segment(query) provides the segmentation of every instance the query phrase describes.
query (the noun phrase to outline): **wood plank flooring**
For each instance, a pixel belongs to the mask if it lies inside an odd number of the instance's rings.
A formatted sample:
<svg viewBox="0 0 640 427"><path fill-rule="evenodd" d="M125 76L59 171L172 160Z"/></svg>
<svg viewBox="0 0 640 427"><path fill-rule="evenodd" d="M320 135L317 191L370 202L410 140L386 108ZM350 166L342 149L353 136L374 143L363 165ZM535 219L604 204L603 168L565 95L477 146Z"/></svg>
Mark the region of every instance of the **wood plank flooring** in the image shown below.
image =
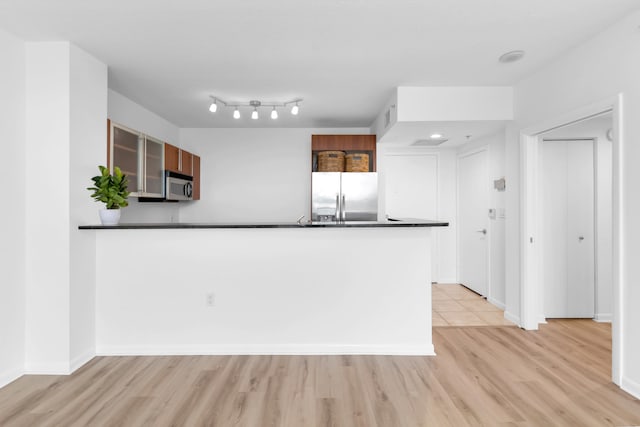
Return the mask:
<svg viewBox="0 0 640 427"><path fill-rule="evenodd" d="M0 390L0 426L337 426L607 426L640 425L640 402L610 383L610 326L587 320L558 320L542 326L539 331L529 332L512 327L450 327L433 329L437 357L363 356L194 356L172 357L98 357L70 376L25 376Z"/></svg>

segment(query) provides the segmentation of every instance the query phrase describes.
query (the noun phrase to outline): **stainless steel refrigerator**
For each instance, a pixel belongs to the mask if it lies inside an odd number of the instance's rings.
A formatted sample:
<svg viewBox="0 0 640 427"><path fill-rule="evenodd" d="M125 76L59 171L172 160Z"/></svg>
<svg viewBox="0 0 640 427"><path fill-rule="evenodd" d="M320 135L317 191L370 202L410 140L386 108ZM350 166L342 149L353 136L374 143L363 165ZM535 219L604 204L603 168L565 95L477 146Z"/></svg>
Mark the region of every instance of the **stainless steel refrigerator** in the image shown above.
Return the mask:
<svg viewBox="0 0 640 427"><path fill-rule="evenodd" d="M333 221L337 222L354 221L377 221L378 201L378 177L376 172L361 173L357 172L312 172L312 221Z"/></svg>

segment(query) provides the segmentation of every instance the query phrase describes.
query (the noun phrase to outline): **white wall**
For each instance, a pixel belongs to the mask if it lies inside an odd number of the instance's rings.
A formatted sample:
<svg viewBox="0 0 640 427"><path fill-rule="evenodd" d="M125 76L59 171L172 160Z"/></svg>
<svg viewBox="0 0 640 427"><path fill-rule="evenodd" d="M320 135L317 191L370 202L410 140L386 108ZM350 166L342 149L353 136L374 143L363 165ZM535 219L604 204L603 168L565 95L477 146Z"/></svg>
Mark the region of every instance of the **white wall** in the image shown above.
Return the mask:
<svg viewBox="0 0 640 427"><path fill-rule="evenodd" d="M376 134L378 141L382 141L382 139L388 130L389 130L396 124L398 119L397 110L398 88L395 88L391 97L385 104L382 110L371 125L371 133ZM387 118L387 113L388 115L388 121Z"/></svg>
<svg viewBox="0 0 640 427"><path fill-rule="evenodd" d="M79 224L96 222L97 210L86 189L104 155L106 138L107 74L106 66L68 42L26 43L26 155L29 160L26 166L26 246L26 373L69 373L95 355L94 303L95 299L95 241L92 235L76 230Z"/></svg>
<svg viewBox="0 0 640 427"><path fill-rule="evenodd" d="M509 120L513 118L513 87L397 87L397 122L428 121L454 121L477 120Z"/></svg>
<svg viewBox="0 0 640 427"><path fill-rule="evenodd" d="M108 91L108 117L114 122L141 132L153 137L174 145L179 145L179 128L172 123L143 107L126 97L110 89Z"/></svg>
<svg viewBox="0 0 640 427"><path fill-rule="evenodd" d="M457 283L456 261L457 255L457 246L456 193L457 185L456 152L452 149L439 149L420 147L395 147L379 143L378 148L379 196L380 215L385 215L386 199L386 189L385 185L386 163L387 156L392 156L432 155L437 157L437 217L428 219L440 220L449 222L449 226L445 228L438 228L433 230L433 237L434 247L432 252L434 260L433 280L442 283Z"/></svg>
<svg viewBox="0 0 640 427"><path fill-rule="evenodd" d="M3 155L3 172L7 177L11 177L12 186L11 203L2 211L0 223L0 270L2 274L0 281L0 387L20 376L24 370L25 326L25 237L26 230L25 219L25 174L26 161L25 138L25 47L24 42L0 30L0 51L3 57L3 64L0 70L0 145Z"/></svg>
<svg viewBox="0 0 640 427"><path fill-rule="evenodd" d="M100 172L96 166L104 161L106 134L105 118L107 114L107 66L75 46L70 45L70 108L69 112L70 132L70 145L68 155L70 159L69 192L70 273L70 370L74 370L95 355L95 235L77 229L77 225L97 222L99 204L92 201L86 188L91 184L90 178Z"/></svg>
<svg viewBox="0 0 640 427"><path fill-rule="evenodd" d="M68 371L69 351L69 328L70 198L69 190L70 174L70 126L69 119L70 99L69 44L65 42L26 43L26 116L27 124L26 137L27 151L26 184L27 204L26 208L27 238L27 311L26 372L53 372L60 373Z"/></svg>
<svg viewBox="0 0 640 427"><path fill-rule="evenodd" d="M180 131L178 127L168 121L113 90L108 90L108 116L111 121L143 133L173 145L179 146ZM180 208L178 204L172 203L139 203L136 197L130 197L129 206L121 211L121 223L152 222L178 222L180 218ZM106 156L101 164L106 164ZM104 149L106 153L106 136Z"/></svg>
<svg viewBox="0 0 640 427"><path fill-rule="evenodd" d="M506 305L505 290L505 230L506 202L505 192L496 191L492 181L505 177L505 134L502 132L497 134L477 139L470 143L458 148L458 155L482 148L486 148L488 152L488 167L489 179L487 183L490 193L491 208L496 209L496 219L489 219L489 229L490 245L489 252L490 262L489 301L503 309ZM508 181L507 187L511 185Z"/></svg>
<svg viewBox="0 0 640 427"><path fill-rule="evenodd" d="M182 222L209 222L213 221L242 222L291 222L303 215L310 219L311 187L311 134L369 134L368 129L341 128L337 129L320 128L254 129L192 129L186 128L180 130L181 147L201 157L201 201L180 204L180 218Z"/></svg>
<svg viewBox="0 0 640 427"><path fill-rule="evenodd" d="M621 134L623 154L621 158L622 182L622 252L621 291L623 340L622 345L622 387L640 397L640 309L640 287L634 285L640 281L640 264L636 260L640 254L640 226L635 219L640 217L640 200L637 196L636 183L640 181L640 169L636 164L640 156L640 145L636 143L640 138L640 85L637 80L640 73L640 56L629 53L638 51L640 47L640 38L638 31L640 11L629 15L612 27L566 53L559 59L518 84L515 89L516 122L509 128L506 153L508 190L507 197L507 310L519 314L520 269L519 264L520 230L519 211L519 154L518 130L566 116L570 112L623 93L622 127Z"/></svg>

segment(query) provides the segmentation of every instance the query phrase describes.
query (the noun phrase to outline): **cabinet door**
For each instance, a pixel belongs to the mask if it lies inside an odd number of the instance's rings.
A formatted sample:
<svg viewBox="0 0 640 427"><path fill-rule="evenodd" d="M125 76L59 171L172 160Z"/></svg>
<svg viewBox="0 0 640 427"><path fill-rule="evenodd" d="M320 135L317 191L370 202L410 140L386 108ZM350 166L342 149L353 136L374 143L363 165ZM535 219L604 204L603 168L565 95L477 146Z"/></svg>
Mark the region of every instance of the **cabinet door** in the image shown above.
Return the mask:
<svg viewBox="0 0 640 427"><path fill-rule="evenodd" d="M184 150L181 150L181 173L187 175L192 176L193 174L193 154Z"/></svg>
<svg viewBox="0 0 640 427"><path fill-rule="evenodd" d="M128 191L135 196L139 190L139 176L138 172L139 166L141 143L139 134L129 130L113 125L112 128L112 137L113 155L111 163L112 167L119 167L127 177L128 181Z"/></svg>
<svg viewBox="0 0 640 427"><path fill-rule="evenodd" d="M201 172L200 171L200 157L196 155L193 155L193 200L200 200L200 181L201 183L200 176Z"/></svg>
<svg viewBox="0 0 640 427"><path fill-rule="evenodd" d="M165 163L164 164L166 169L174 172L181 173L179 166L179 162L180 152L179 148L174 146L170 144L165 143L164 146Z"/></svg>
<svg viewBox="0 0 640 427"><path fill-rule="evenodd" d="M144 189L145 196L155 196L160 197L163 195L164 185L164 158L163 160L164 145L162 142L146 136L145 141L145 155L144 178Z"/></svg>

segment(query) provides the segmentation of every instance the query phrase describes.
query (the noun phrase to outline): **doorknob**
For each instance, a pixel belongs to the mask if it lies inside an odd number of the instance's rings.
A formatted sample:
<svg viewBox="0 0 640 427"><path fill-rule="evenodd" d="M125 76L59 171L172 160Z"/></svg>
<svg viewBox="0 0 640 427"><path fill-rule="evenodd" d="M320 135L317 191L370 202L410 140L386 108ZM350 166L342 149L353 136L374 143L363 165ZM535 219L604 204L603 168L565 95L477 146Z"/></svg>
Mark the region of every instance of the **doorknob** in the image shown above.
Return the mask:
<svg viewBox="0 0 640 427"><path fill-rule="evenodd" d="M487 230L486 229L482 229L480 230L476 230L476 232L483 233L481 234L485 235L487 234Z"/></svg>
<svg viewBox="0 0 640 427"><path fill-rule="evenodd" d="M579 236L578 239L579 241L583 241L585 239L584 236Z"/></svg>

